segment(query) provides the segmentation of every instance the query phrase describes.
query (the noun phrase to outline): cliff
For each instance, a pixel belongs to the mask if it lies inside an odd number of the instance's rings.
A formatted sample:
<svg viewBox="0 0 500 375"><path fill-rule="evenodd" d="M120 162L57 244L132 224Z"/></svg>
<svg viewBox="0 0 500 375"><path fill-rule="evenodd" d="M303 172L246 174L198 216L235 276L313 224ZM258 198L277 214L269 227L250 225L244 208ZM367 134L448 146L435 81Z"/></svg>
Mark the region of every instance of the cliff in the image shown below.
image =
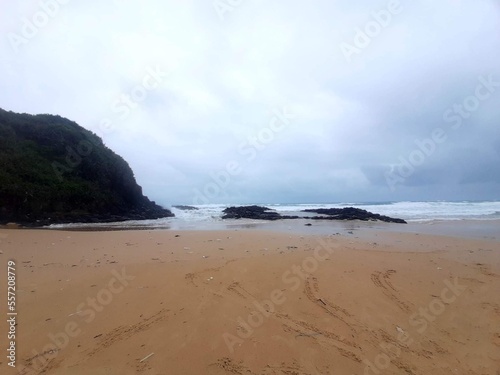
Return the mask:
<svg viewBox="0 0 500 375"><path fill-rule="evenodd" d="M75 123L59 116L18 114L0 109L0 223L16 222L28 225L44 225L52 223L81 222L104 222L134 219L154 219L174 215L169 211L159 206L144 196L127 162L104 145L99 137Z"/></svg>

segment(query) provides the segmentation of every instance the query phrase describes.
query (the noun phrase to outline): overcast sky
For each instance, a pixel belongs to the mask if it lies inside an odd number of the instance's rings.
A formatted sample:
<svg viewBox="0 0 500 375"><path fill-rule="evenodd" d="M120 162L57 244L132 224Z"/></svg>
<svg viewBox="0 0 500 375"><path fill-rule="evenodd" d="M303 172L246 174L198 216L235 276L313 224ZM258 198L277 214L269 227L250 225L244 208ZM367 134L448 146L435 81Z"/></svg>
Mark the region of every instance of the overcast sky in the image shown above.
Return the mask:
<svg viewBox="0 0 500 375"><path fill-rule="evenodd" d="M160 204L191 203L251 203L426 200L500 199L500 4L499 0L412 0L391 1L313 0L308 2L295 0L103 0L97 1L27 0L1 3L0 18L0 108L17 112L59 114L102 136L104 143L128 161L145 194Z"/></svg>

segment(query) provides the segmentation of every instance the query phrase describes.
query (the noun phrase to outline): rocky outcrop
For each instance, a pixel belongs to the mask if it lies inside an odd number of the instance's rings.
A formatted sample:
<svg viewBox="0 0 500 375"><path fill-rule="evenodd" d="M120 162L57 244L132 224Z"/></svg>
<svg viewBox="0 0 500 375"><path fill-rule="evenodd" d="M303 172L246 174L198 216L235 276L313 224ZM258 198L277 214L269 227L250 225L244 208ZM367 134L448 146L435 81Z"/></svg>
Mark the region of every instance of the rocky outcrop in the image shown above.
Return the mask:
<svg viewBox="0 0 500 375"><path fill-rule="evenodd" d="M171 207L185 211L200 210L197 207L185 205L175 205Z"/></svg>
<svg viewBox="0 0 500 375"><path fill-rule="evenodd" d="M222 219L238 219L245 218L249 219L266 220L292 219L296 219L300 217L296 216L284 216L274 211L272 211L268 208L255 205L251 206L230 207L223 210L224 216L223 214Z"/></svg>
<svg viewBox="0 0 500 375"><path fill-rule="evenodd" d="M57 223L79 222L92 223L131 220L152 219L173 216L170 211L161 207L144 196L127 162L104 145L100 137L69 120L58 116L19 114L0 110L0 223L15 222L30 226L36 226Z"/></svg>
<svg viewBox="0 0 500 375"><path fill-rule="evenodd" d="M406 223L406 221L377 214L361 209L350 207L338 209L337 208L325 209L311 209L301 211L316 213L327 216L302 217L298 216L290 216L282 215L266 207L253 205L253 206L230 207L223 210L223 214L222 219L240 219L244 218L248 219L267 220L271 221L283 219L296 219L305 218L313 220L348 220L379 221L395 223Z"/></svg>
<svg viewBox="0 0 500 375"><path fill-rule="evenodd" d="M370 212L362 209L351 207L344 208L315 209L304 210L301 212L310 212L328 216L314 216L309 219L316 220L351 220L374 221L379 221L395 223L402 223L406 224L406 221L402 219L394 218Z"/></svg>

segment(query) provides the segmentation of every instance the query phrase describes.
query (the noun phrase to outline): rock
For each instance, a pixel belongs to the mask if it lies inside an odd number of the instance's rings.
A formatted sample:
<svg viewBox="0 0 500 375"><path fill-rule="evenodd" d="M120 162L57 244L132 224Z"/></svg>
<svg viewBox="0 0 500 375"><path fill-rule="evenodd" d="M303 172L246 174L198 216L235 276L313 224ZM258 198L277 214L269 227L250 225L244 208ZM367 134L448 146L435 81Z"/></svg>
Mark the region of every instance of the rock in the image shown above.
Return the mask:
<svg viewBox="0 0 500 375"><path fill-rule="evenodd" d="M346 220L379 221L397 223L402 223L406 224L406 221L402 219L394 218L373 213L362 209L351 207L344 208L315 209L302 210L304 212L310 212L329 216L317 216L309 218L315 220Z"/></svg>
<svg viewBox="0 0 500 375"><path fill-rule="evenodd" d="M283 216L276 212L270 210L269 208L254 205L252 206L229 207L223 210L224 216L223 214L222 219L238 219L245 218L249 219L266 220L271 221L283 219L296 219L300 217L296 216Z"/></svg>
<svg viewBox="0 0 500 375"><path fill-rule="evenodd" d="M191 206L185 205L175 205L171 207L181 210L199 210L199 208Z"/></svg>
<svg viewBox="0 0 500 375"><path fill-rule="evenodd" d="M223 214L222 219L237 219L246 218L250 219L271 220L277 220L282 217L276 212L270 212L270 208L253 205L253 206L230 207L223 210L224 216Z"/></svg>
<svg viewBox="0 0 500 375"><path fill-rule="evenodd" d="M321 216L307 217L307 219L316 220L361 220L365 221L372 220L378 220L386 222L401 223L407 223L403 220L389 217L369 212L368 211L351 207L336 209L338 208L327 209L311 209L301 211L303 212L312 212L328 216ZM297 216L291 216L281 215L267 207L254 205L250 206L230 207L223 210L223 214L222 219L240 219L242 218L275 221L273 220L289 219L297 219L301 217ZM306 226L310 226L313 224L307 223Z"/></svg>

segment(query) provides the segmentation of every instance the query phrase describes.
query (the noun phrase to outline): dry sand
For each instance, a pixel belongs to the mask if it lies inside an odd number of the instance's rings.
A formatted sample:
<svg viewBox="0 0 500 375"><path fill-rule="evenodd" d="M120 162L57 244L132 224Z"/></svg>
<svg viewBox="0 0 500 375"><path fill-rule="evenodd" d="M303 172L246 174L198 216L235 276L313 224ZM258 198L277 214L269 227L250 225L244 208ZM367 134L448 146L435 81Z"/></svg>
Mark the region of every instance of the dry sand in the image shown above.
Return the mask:
<svg viewBox="0 0 500 375"><path fill-rule="evenodd" d="M494 240L457 238L409 233L379 233L376 238L351 235L321 236L303 236L261 231L149 231L81 232L31 230L0 230L0 278L2 315L0 333L3 354L8 348L6 315L7 261L13 259L17 266L16 369L10 368L5 354L0 359L0 374L197 374L257 374L261 375L374 374L500 374L500 244Z"/></svg>

